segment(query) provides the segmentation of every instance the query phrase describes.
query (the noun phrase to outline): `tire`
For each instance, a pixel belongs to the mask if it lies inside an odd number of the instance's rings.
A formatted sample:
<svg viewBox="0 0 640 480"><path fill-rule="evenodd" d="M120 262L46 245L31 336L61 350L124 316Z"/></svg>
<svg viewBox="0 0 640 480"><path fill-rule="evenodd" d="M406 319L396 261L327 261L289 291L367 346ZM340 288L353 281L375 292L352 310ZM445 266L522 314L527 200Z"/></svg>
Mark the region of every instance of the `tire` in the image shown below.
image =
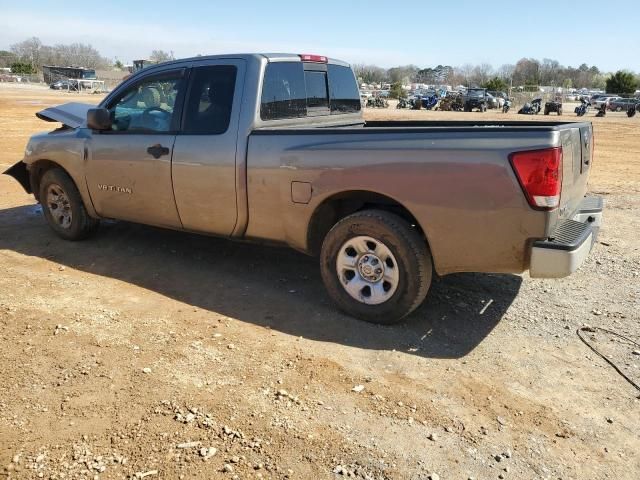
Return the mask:
<svg viewBox="0 0 640 480"><path fill-rule="evenodd" d="M73 181L65 171L59 168L53 168L45 172L40 180L39 197L45 218L50 226L57 235L66 240L76 241L86 238L96 231L99 221L89 216L87 212L79 192Z"/></svg>
<svg viewBox="0 0 640 480"><path fill-rule="evenodd" d="M339 308L348 314L365 321L388 325L398 323L420 305L426 296L432 280L432 259L425 240L407 222L397 215L381 210L364 210L347 216L334 225L325 238L322 246L320 260L322 278L329 295ZM339 258L346 259L341 270L337 264ZM366 272L379 278L364 279ZM352 281L351 294L346 288ZM379 273L377 265L382 267Z"/></svg>
<svg viewBox="0 0 640 480"><path fill-rule="evenodd" d="M562 114L562 108L559 108L557 111L558 116L561 116Z"/></svg>

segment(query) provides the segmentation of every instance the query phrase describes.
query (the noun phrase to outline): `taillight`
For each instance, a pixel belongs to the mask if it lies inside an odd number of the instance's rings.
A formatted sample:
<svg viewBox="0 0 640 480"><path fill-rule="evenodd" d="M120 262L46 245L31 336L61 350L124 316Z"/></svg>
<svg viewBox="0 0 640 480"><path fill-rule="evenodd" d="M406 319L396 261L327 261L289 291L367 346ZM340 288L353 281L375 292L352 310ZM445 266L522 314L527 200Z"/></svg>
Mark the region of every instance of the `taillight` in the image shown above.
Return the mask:
<svg viewBox="0 0 640 480"><path fill-rule="evenodd" d="M559 207L562 181L562 147L512 153L509 157L512 166L529 204L536 209L550 210Z"/></svg>
<svg viewBox="0 0 640 480"><path fill-rule="evenodd" d="M299 56L303 62L327 63L328 61L327 57L325 56L310 54L300 54Z"/></svg>

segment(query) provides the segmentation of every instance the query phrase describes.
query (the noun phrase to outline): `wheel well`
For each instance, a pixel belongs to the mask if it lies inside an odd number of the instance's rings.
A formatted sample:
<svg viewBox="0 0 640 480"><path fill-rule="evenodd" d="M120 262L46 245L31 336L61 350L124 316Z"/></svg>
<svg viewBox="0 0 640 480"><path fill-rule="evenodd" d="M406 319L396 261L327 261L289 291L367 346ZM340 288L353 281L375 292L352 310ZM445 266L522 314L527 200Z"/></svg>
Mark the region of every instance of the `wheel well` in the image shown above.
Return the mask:
<svg viewBox="0 0 640 480"><path fill-rule="evenodd" d="M376 209L388 211L401 217L414 227L427 242L426 235L414 216L400 203L384 195L366 191L349 191L332 196L322 202L316 209L312 215L307 233L307 243L309 252L313 255L319 255L324 238L332 227L341 219L356 212L367 209Z"/></svg>
<svg viewBox="0 0 640 480"><path fill-rule="evenodd" d="M40 182L45 172L53 168L59 168L63 170L64 168L58 164L52 161L48 160L38 160L30 165L29 169L29 173L31 188L36 200L40 201L39 200Z"/></svg>

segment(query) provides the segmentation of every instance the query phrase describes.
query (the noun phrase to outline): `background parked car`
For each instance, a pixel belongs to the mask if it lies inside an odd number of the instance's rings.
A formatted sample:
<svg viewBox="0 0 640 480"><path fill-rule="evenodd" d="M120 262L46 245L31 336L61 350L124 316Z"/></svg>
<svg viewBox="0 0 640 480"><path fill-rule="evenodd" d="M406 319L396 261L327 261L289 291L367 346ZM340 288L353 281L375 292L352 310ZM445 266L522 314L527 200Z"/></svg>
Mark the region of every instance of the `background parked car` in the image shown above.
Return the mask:
<svg viewBox="0 0 640 480"><path fill-rule="evenodd" d="M599 95L594 95L591 99L591 105L594 107L598 108L604 103L610 102L617 99L621 98L621 97L614 95L603 95L597 94Z"/></svg>
<svg viewBox="0 0 640 480"><path fill-rule="evenodd" d="M627 111L630 106L640 103L640 99L634 98L618 98L609 102L608 109L612 111Z"/></svg>
<svg viewBox="0 0 640 480"><path fill-rule="evenodd" d="M67 90L71 89L71 90L75 89L75 83L69 80L59 80L50 84L50 88L56 90Z"/></svg>
<svg viewBox="0 0 640 480"><path fill-rule="evenodd" d="M504 100L497 95L497 92L493 91L488 91L487 93L488 107L491 109L502 108L503 103L504 105Z"/></svg>

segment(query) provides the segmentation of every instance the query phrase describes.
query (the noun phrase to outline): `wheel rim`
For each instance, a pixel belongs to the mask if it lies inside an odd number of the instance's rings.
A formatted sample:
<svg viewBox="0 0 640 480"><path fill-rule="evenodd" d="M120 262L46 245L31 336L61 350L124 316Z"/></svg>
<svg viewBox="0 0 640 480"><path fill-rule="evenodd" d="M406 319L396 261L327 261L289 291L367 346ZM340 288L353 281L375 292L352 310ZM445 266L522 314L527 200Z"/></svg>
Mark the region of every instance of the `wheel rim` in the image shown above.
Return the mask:
<svg viewBox="0 0 640 480"><path fill-rule="evenodd" d="M47 191L46 205L51 216L57 225L62 228L69 229L72 223L72 212L69 199L65 191L58 184L52 184L48 186Z"/></svg>
<svg viewBox="0 0 640 480"><path fill-rule="evenodd" d="M370 305L377 305L383 303L391 298L397 289L399 281L399 267L394 255L388 247L378 240L368 236L357 236L346 241L339 250L336 262L336 271L341 284L347 293L354 299L362 303Z"/></svg>

